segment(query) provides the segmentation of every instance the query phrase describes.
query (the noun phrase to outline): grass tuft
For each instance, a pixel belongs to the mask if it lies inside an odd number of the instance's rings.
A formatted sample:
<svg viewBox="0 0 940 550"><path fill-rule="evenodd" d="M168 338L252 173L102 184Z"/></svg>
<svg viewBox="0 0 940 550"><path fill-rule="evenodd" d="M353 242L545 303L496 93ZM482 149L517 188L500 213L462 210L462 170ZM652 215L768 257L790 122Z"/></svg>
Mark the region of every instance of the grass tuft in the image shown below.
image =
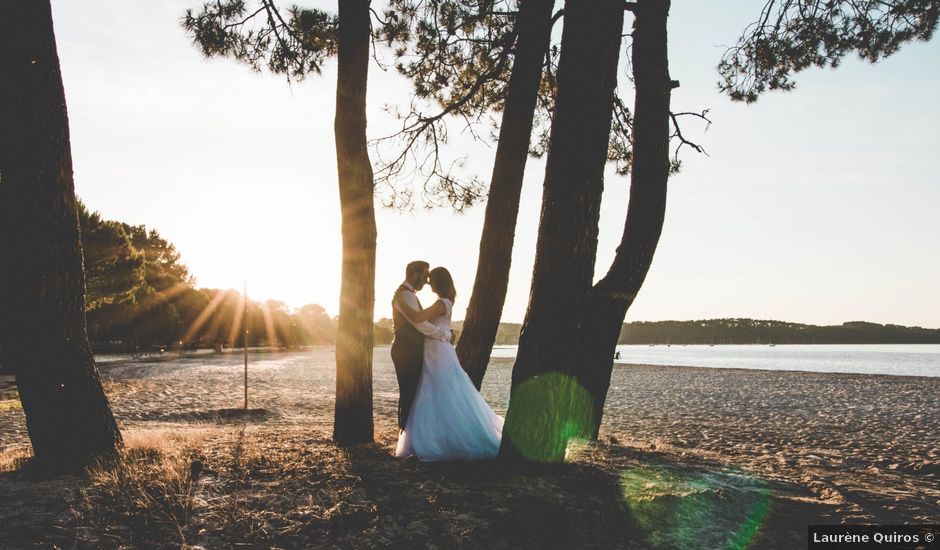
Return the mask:
<svg viewBox="0 0 940 550"><path fill-rule="evenodd" d="M22 405L21 405L18 392L16 388L11 388L9 389L0 389L0 410L17 410L22 409Z"/></svg>
<svg viewBox="0 0 940 550"><path fill-rule="evenodd" d="M180 545L186 545L184 528L192 512L194 484L201 471L201 446L207 432L196 430L174 431L158 430L125 431L123 446L116 461L88 468L89 482L73 505L74 521L86 542L134 546L141 541L175 540Z"/></svg>
<svg viewBox="0 0 940 550"><path fill-rule="evenodd" d="M0 473L12 472L20 469L32 456L32 451L30 446L20 446L5 450L0 453Z"/></svg>

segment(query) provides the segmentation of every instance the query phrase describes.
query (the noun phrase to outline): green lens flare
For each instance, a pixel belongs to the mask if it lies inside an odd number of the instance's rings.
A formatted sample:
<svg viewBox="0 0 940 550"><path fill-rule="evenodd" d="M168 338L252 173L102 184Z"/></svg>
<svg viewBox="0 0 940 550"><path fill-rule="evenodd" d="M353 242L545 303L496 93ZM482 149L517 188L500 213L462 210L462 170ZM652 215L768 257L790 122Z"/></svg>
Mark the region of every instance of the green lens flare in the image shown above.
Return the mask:
<svg viewBox="0 0 940 550"><path fill-rule="evenodd" d="M689 472L663 466L646 466L625 471L621 477L622 494L638 525L644 530L647 542L652 549L681 548L689 550L708 549L743 550L749 548L754 541L769 511L771 491L763 480L738 472Z"/></svg>
<svg viewBox="0 0 940 550"><path fill-rule="evenodd" d="M560 462L564 460L569 440L581 437L589 437L593 432L594 413L593 402L590 395L573 377L559 373L549 373L528 379L512 392L513 403L503 433L521 455L530 461L545 462Z"/></svg>

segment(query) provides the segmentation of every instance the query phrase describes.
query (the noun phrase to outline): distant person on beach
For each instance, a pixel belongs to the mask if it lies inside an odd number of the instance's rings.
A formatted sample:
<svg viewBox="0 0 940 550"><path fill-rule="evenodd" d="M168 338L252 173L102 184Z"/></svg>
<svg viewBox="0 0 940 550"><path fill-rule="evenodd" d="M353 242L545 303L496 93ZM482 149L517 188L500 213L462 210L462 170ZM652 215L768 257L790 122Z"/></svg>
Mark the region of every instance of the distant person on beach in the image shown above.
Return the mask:
<svg viewBox="0 0 940 550"><path fill-rule="evenodd" d="M498 454L504 419L496 414L477 390L460 364L453 344L449 338L435 338L430 336L423 338L422 362L420 378L396 448L396 457L416 456L421 462L494 458ZM399 340L400 317L416 328L423 323L429 323L448 335L452 333L451 322L456 291L449 271L441 266L428 272L422 271L439 299L426 310L422 309L413 291L403 284L394 300L395 342ZM415 281L410 281L410 288L415 289ZM414 334L403 330L402 334ZM406 345L413 345L410 339ZM395 354L393 343L393 362Z"/></svg>

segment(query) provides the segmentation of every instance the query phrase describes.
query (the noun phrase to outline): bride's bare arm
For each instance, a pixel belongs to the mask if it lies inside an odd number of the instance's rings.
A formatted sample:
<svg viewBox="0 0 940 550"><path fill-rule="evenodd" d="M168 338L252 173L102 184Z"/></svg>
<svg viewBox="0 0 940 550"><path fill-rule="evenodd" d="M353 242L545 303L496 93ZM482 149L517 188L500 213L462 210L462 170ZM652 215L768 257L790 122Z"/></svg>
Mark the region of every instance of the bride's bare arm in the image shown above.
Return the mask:
<svg viewBox="0 0 940 550"><path fill-rule="evenodd" d="M393 307L404 315L410 324L421 333L427 337L447 342L452 340L453 336L452 332L437 326L428 321L417 321L415 320L420 312L411 307L407 300L397 294L393 300ZM428 309L434 310L433 306Z"/></svg>
<svg viewBox="0 0 940 550"><path fill-rule="evenodd" d="M426 309L419 311L414 309L405 301L398 298L398 303L399 309L409 322L415 324L433 319L439 316L446 314L446 309L444 305L440 300L436 302L431 306Z"/></svg>

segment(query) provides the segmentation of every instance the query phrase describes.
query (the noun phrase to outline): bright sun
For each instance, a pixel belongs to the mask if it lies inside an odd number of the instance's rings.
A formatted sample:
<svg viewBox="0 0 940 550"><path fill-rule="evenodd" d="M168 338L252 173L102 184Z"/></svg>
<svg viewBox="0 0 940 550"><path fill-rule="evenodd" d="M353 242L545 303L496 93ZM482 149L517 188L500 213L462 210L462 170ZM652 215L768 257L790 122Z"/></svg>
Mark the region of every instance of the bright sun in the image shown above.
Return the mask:
<svg viewBox="0 0 940 550"><path fill-rule="evenodd" d="M293 309L309 303L319 303L336 315L335 302L339 293L339 260L341 252L338 220L300 205L301 200L289 201L266 193L262 188L246 198L232 196L220 199L215 208L203 214L198 222L191 224L178 244L184 260L197 280L197 286L241 290L247 277L249 297L253 300L281 300Z"/></svg>

